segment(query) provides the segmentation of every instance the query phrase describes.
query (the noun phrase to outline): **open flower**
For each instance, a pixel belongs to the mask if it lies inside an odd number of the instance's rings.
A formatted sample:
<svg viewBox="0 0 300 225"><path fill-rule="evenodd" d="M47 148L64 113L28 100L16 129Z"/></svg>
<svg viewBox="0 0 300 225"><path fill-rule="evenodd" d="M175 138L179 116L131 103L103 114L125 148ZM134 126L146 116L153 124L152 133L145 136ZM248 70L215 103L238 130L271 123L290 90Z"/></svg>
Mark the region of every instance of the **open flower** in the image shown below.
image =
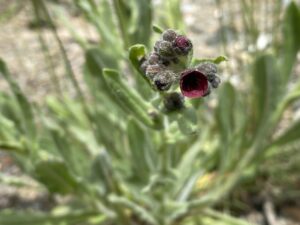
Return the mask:
<svg viewBox="0 0 300 225"><path fill-rule="evenodd" d="M191 69L185 71L181 73L180 84L180 88L183 95L189 98L197 98L205 96L209 90L209 86L207 77L201 72L197 70L193 69Z"/></svg>

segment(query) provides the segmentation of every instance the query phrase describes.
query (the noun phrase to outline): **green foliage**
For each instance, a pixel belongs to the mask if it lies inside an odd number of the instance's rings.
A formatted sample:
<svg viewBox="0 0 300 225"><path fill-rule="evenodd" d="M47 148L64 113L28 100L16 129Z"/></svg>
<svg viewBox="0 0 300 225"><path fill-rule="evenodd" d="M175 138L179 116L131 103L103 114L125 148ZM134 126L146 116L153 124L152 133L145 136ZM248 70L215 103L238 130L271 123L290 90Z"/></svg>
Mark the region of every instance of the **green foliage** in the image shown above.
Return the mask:
<svg viewBox="0 0 300 225"><path fill-rule="evenodd" d="M210 62L215 64L219 64L228 60L226 56L219 56L213 59L200 59L194 58L192 62L192 65L197 65L204 62Z"/></svg>
<svg viewBox="0 0 300 225"><path fill-rule="evenodd" d="M54 210L47 213L30 212L26 213L4 211L0 213L0 225L21 224L133 224L160 224L164 225L181 224L248 224L243 221L211 210L211 206L221 202L256 164L255 159L265 160L269 151L299 141L299 121L293 124L278 137L274 137L274 133L284 113L292 103L300 98L300 83L296 84L294 89L289 90L287 85L299 48L299 8L294 2L288 7L284 21L284 39L280 49L268 52L255 52L252 62L250 75L253 81L246 87L250 94L224 81L218 93L216 108L212 108L204 102L189 101L186 107L177 112L167 113L161 107L163 94L154 92L141 71L140 67L150 45L153 20L153 9L150 0L116 0L111 3L106 0L97 1L74 0L74 4L87 21L95 27L99 35L99 43L92 45L84 40L79 43L85 52L84 79L87 90L84 94L73 73L62 45L60 46L69 79L77 93L76 100L65 95L50 96L41 107L30 102L10 73L3 60L0 61L0 72L9 85L11 94L0 93L0 148L14 156L21 167L52 195L69 195L73 200L65 205L67 212L57 214ZM153 21L165 27L183 28L179 6L179 1L166 1L166 10L161 21ZM218 64L228 60L223 55L213 59L193 59L191 66L204 62L212 62ZM45 18L52 19L43 1L33 1L33 6L38 8ZM206 187L199 185L200 181L210 174L216 174ZM61 43L54 27L52 31L56 36L56 42ZM153 26L154 31L158 33L163 31L157 26Z"/></svg>

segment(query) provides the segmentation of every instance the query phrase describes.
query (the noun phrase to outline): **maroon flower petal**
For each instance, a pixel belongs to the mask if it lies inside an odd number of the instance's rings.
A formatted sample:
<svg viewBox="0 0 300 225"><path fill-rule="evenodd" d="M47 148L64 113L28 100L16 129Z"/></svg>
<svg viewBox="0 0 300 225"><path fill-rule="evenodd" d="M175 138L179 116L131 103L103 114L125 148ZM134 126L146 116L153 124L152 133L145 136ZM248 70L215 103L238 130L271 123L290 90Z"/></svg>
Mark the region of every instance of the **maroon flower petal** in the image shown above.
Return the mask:
<svg viewBox="0 0 300 225"><path fill-rule="evenodd" d="M187 55L190 51L192 48L192 44L190 40L185 36L181 35L180 35L176 37L176 38L173 42L174 51L179 55Z"/></svg>
<svg viewBox="0 0 300 225"><path fill-rule="evenodd" d="M180 88L183 95L189 98L197 98L205 96L208 90L208 81L206 76L202 73L196 70L186 70L188 71L184 71L181 75L180 82Z"/></svg>
<svg viewBox="0 0 300 225"><path fill-rule="evenodd" d="M180 35L175 39L175 43L177 47L182 48L186 48L190 46L190 42L189 39L182 35Z"/></svg>

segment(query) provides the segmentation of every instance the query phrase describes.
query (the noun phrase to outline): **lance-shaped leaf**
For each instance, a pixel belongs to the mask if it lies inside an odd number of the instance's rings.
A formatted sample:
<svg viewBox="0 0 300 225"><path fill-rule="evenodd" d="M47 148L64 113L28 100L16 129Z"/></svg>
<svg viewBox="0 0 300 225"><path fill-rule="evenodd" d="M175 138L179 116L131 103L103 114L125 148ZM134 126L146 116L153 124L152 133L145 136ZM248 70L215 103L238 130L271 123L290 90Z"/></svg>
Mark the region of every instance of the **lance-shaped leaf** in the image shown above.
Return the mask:
<svg viewBox="0 0 300 225"><path fill-rule="evenodd" d="M103 72L104 77L111 90L116 97L117 101L125 108L137 119L143 123L147 126L153 128L160 128L160 121L157 114L155 110L150 104L143 100L141 96L132 88L127 84L122 81L120 76L118 72L113 70L108 69L104 69ZM148 114L151 113L152 117Z"/></svg>
<svg viewBox="0 0 300 225"><path fill-rule="evenodd" d="M222 85L220 89L218 101L218 106L216 110L216 114L218 125L218 126L221 130L220 134L223 141L228 142L229 138L233 133L235 128L234 122L235 110L236 105L235 100L236 96L234 87L229 83L227 82L223 84Z"/></svg>
<svg viewBox="0 0 300 225"><path fill-rule="evenodd" d="M141 68L140 68L142 61L146 56L147 51L145 46L141 44L137 44L132 46L129 48L129 58L132 64L137 71L141 73Z"/></svg>
<svg viewBox="0 0 300 225"><path fill-rule="evenodd" d="M273 141L272 146L282 146L287 144L291 144L296 141L299 141L300 139L300 120L294 122L286 131Z"/></svg>
<svg viewBox="0 0 300 225"><path fill-rule="evenodd" d="M285 17L283 23L283 40L281 66L280 65L281 71L281 75L283 83L286 83L289 79L294 63L295 65L296 59L296 55L300 48L300 11L295 2L293 0L287 8L285 13Z"/></svg>
<svg viewBox="0 0 300 225"><path fill-rule="evenodd" d="M114 113L121 112L123 111L117 110L123 105L118 104L113 93L111 89L107 84L104 78L103 73L103 68L107 67L115 69L119 68L118 67L118 63L117 65L116 60L104 52L96 48L92 48L87 51L85 56L86 60L85 65L85 79L92 95L94 95L97 100L103 104L100 104L106 107L104 108L109 108Z"/></svg>
<svg viewBox="0 0 300 225"><path fill-rule="evenodd" d="M141 69L143 63L146 59L146 55L147 51L145 46L140 44L132 45L129 49L129 59L132 65L136 71L135 74L137 75L133 78L135 78L135 82L138 90L144 97L148 99L151 95L151 91L153 87L150 81L146 76L144 71L142 71L142 67Z"/></svg>
<svg viewBox="0 0 300 225"><path fill-rule="evenodd" d="M131 43L130 44L138 43L142 43L146 45L147 46L149 46L151 36L152 14L152 7L151 0L141 0L137 1L131 1L132 3L132 12L131 23L129 28L130 38Z"/></svg>
<svg viewBox="0 0 300 225"><path fill-rule="evenodd" d="M133 202L126 198L117 196L115 195L110 195L109 197L109 201L114 204L118 206L125 207L129 209L138 217L143 221L150 225L158 225L158 223L153 215L150 214L150 212L134 202Z"/></svg>
<svg viewBox="0 0 300 225"><path fill-rule="evenodd" d="M100 154L97 155L93 163L92 169L91 174L92 172L92 177L102 185L107 194L108 193L114 192L115 193L120 194L120 185L121 185L120 181L116 175L116 171L113 166L112 164L112 160L109 156L107 152L105 150L101 150Z"/></svg>
<svg viewBox="0 0 300 225"><path fill-rule="evenodd" d="M0 58L0 74L2 74L4 78L7 82L9 84L10 88L14 95L17 100L20 110L22 113L22 122L24 126L24 132L28 134L28 135L31 140L35 140L36 136L36 130L33 112L32 106L31 105L25 96L16 82L12 77L7 68L5 63Z"/></svg>
<svg viewBox="0 0 300 225"><path fill-rule="evenodd" d="M28 149L27 149L19 143L17 142L12 143L8 142L1 142L0 140L0 150L9 151L7 152L12 152L20 154L25 154L25 156L28 152Z"/></svg>
<svg viewBox="0 0 300 225"><path fill-rule="evenodd" d="M192 67L204 62L210 62L215 64L219 64L223 62L228 61L228 58L225 56L218 56L218 57L210 59L208 58L197 59L199 58L193 58L192 61L191 65Z"/></svg>
<svg viewBox="0 0 300 225"><path fill-rule="evenodd" d="M185 108L179 112L177 116L178 116L177 120L178 126L180 130L183 134L188 135L195 134L197 130L197 116L196 111L192 108Z"/></svg>
<svg viewBox="0 0 300 225"><path fill-rule="evenodd" d="M80 223L84 223L90 219L98 217L99 225L106 220L105 216L99 216L99 212L90 211L80 212L71 212L58 215L47 213L31 212L33 211L27 212L4 211L0 212L0 225L18 225L22 224L23 225L75 225Z"/></svg>
<svg viewBox="0 0 300 225"><path fill-rule="evenodd" d="M78 190L79 186L80 185L78 181L70 172L68 168L64 162L57 160L45 160L38 162L35 166L34 174L38 181L42 183L47 187L50 192L64 194L74 193Z"/></svg>
<svg viewBox="0 0 300 225"><path fill-rule="evenodd" d="M253 114L254 118L249 120L250 124L255 126L254 129L258 129L258 128L263 126L269 117L271 112L273 111L282 93L282 87L280 81L280 77L279 70L276 65L276 61L272 55L262 55L257 58L254 63L252 72L253 76L253 99L252 97L253 104L252 108L253 110Z"/></svg>
<svg viewBox="0 0 300 225"><path fill-rule="evenodd" d="M130 119L127 126L128 140L131 156L132 158L131 163L134 170L133 171L133 176L139 175L141 179L146 180L148 179L148 175L149 171L154 170L155 166L154 164L152 144L150 140L149 139L149 131L148 131L138 123L137 124L136 120Z"/></svg>
<svg viewBox="0 0 300 225"><path fill-rule="evenodd" d="M160 34L162 34L163 33L163 29L159 26L155 24L152 26L152 30L157 33Z"/></svg>
<svg viewBox="0 0 300 225"><path fill-rule="evenodd" d="M91 48L86 52L85 57L85 67L88 71L85 78L87 83L89 86L91 90L92 94L96 95L99 91L103 94L109 95L110 94L109 89L106 84L104 79L102 73L103 68L107 67L112 68L118 68L118 66L115 60L111 56L100 50L96 48Z"/></svg>

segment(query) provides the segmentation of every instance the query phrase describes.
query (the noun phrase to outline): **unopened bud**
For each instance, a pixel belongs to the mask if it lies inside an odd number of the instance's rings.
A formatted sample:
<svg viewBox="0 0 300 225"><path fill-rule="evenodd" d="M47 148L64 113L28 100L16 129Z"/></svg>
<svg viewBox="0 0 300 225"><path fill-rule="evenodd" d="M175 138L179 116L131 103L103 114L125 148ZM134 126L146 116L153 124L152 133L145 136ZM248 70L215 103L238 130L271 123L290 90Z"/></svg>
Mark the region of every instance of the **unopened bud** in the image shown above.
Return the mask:
<svg viewBox="0 0 300 225"><path fill-rule="evenodd" d="M149 65L148 61L144 59L141 63L140 68L140 69L145 75L146 71L146 70Z"/></svg>
<svg viewBox="0 0 300 225"><path fill-rule="evenodd" d="M158 64L159 62L159 55L157 53L153 52L149 55L148 62L150 65Z"/></svg>
<svg viewBox="0 0 300 225"><path fill-rule="evenodd" d="M171 43L167 41L161 41L159 45L158 52L159 55L163 57L173 57L174 55L173 46L172 48L172 43Z"/></svg>
<svg viewBox="0 0 300 225"><path fill-rule="evenodd" d="M155 87L160 91L165 91L169 89L173 83L176 77L176 74L169 70L166 70L162 71L155 76L153 80Z"/></svg>
<svg viewBox="0 0 300 225"><path fill-rule="evenodd" d="M183 35L180 35L176 37L176 38L173 42L174 49L177 54L180 55L187 55L193 47L191 42L187 37Z"/></svg>
<svg viewBox="0 0 300 225"><path fill-rule="evenodd" d="M217 88L221 82L221 80L219 76L215 75L214 77L210 82L213 88Z"/></svg>
<svg viewBox="0 0 300 225"><path fill-rule="evenodd" d="M163 68L162 67L161 65L157 64L153 65L148 65L147 69L146 70L146 76L150 79L152 80L157 74L161 72Z"/></svg>
<svg viewBox="0 0 300 225"><path fill-rule="evenodd" d="M183 107L184 109L184 98L181 94L176 92L173 92L168 94L164 97L164 101L163 101L165 109L170 112L182 109Z"/></svg>
<svg viewBox="0 0 300 225"><path fill-rule="evenodd" d="M163 40L171 42L174 41L177 36L177 34L174 30L170 29L169 29L165 31L164 31L162 35Z"/></svg>
<svg viewBox="0 0 300 225"><path fill-rule="evenodd" d="M209 82L210 83L211 83L212 88L217 88L219 85L221 81L221 80L217 75L217 67L214 63L206 62L207 63L203 63L197 66L196 69L201 72L205 75L206 75Z"/></svg>
<svg viewBox="0 0 300 225"><path fill-rule="evenodd" d="M213 75L217 74L217 67L214 63L206 62L201 64L200 64L195 68L199 71L203 73L207 76L211 75L212 73Z"/></svg>

